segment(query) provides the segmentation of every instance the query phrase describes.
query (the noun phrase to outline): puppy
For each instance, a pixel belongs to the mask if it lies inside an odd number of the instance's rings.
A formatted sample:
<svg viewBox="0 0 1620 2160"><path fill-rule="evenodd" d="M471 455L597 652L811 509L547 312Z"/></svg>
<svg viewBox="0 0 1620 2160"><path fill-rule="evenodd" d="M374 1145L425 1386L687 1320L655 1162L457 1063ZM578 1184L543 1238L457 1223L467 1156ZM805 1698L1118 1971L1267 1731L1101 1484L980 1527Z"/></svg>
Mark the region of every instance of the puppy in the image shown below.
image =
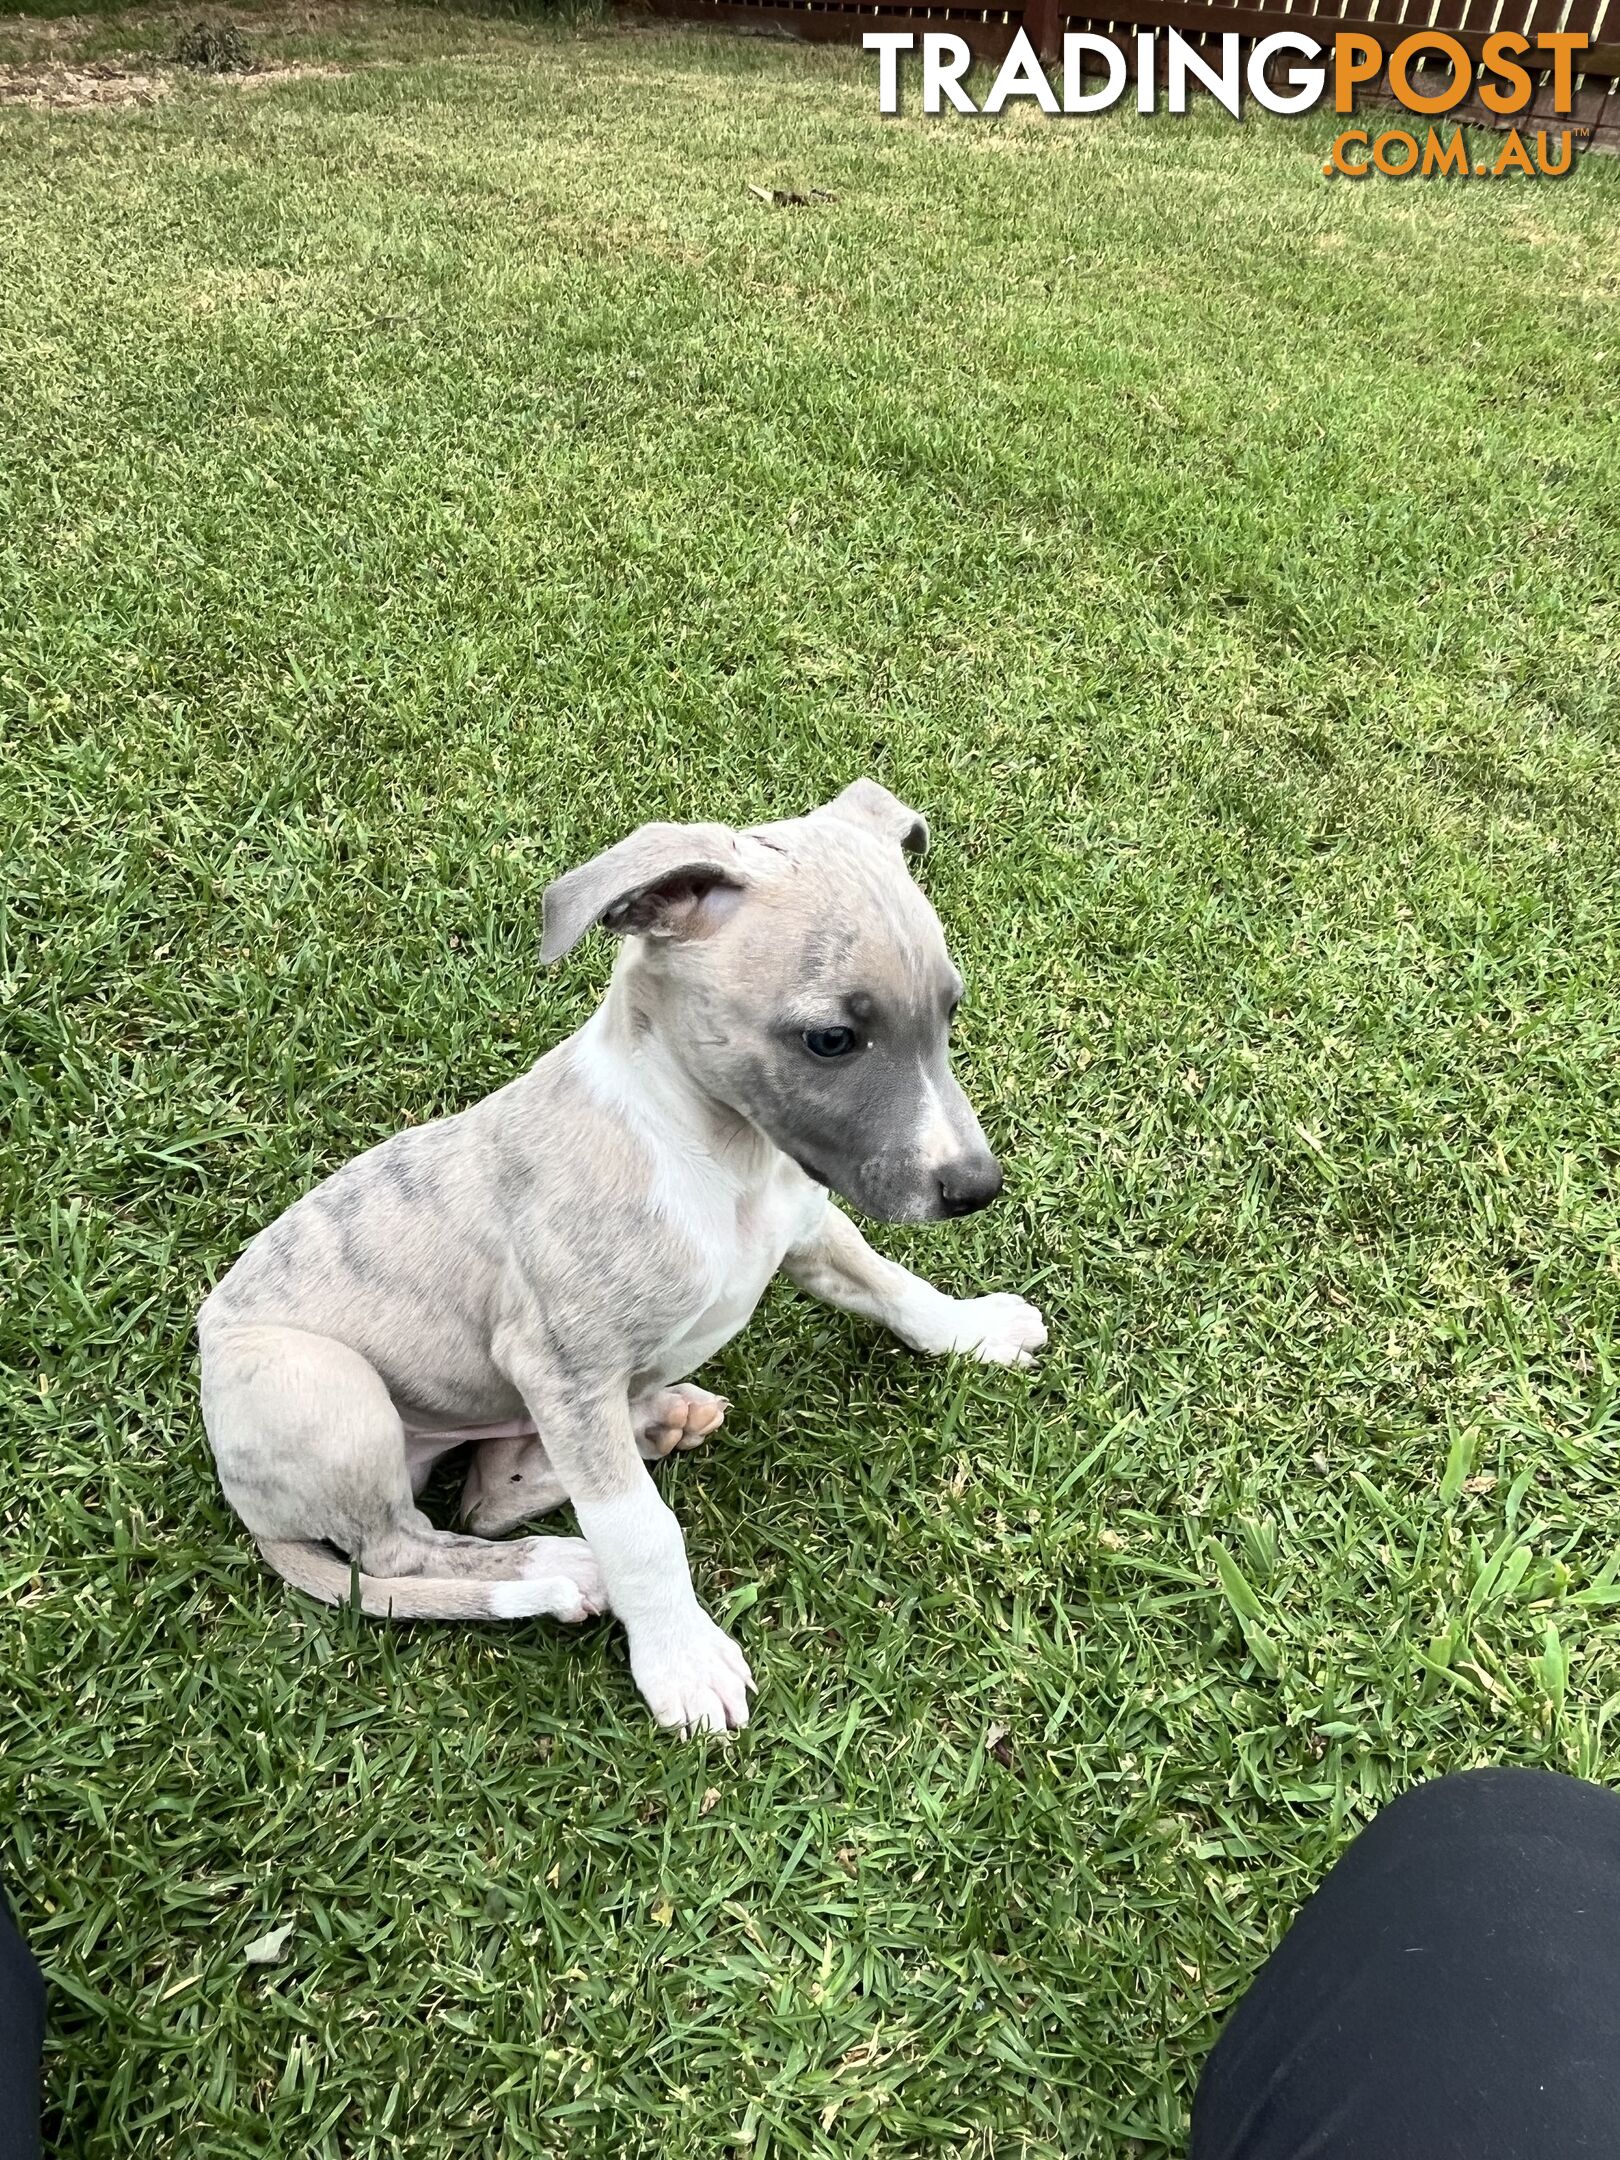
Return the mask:
<svg viewBox="0 0 1620 2160"><path fill-rule="evenodd" d="M542 959L559 960L597 923L623 940L605 999L586 1025L518 1079L463 1112L399 1134L343 1167L258 1235L200 1309L203 1415L225 1493L277 1572L317 1598L400 1617L581 1619L609 1608L626 1627L634 1679L658 1723L685 1731L743 1726L753 1680L741 1651L698 1604L678 1523L658 1495L646 1462L717 1428L726 1404L686 1381L745 1324L778 1269L815 1298L882 1323L917 1350L1027 1366L1046 1337L1040 1314L1011 1294L955 1300L872 1250L830 1194L883 1221L926 1221L967 1214L997 1197L1003 1174L949 1065L949 1028L963 991L936 917L903 859L927 845L925 821L880 785L861 779L811 815L740 831L718 824L649 824L556 881L545 893ZM463 1533L435 1529L415 1503L436 1458L470 1440L479 1443L463 1495ZM490 1542L490 1534L569 1499L583 1535Z"/></svg>

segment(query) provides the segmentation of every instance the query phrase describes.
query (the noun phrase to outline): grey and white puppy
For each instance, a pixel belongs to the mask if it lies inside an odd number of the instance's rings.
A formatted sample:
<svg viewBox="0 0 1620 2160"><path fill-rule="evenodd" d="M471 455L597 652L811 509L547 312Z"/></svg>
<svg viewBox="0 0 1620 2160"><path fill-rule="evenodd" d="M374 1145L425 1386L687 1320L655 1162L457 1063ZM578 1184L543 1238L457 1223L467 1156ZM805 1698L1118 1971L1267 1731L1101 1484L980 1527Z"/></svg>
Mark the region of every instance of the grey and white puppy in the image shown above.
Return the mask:
<svg viewBox="0 0 1620 2160"><path fill-rule="evenodd" d="M926 845L925 822L880 785L862 779L813 814L740 832L719 824L650 824L558 880L545 893L542 959L558 960L598 923L624 937L606 997L587 1025L512 1083L462 1113L398 1134L342 1168L259 1234L200 1309L203 1415L225 1493L278 1573L328 1603L348 1599L354 1566L363 1610L399 1617L619 1616L638 1687L661 1725L720 1730L745 1724L752 1679L741 1651L697 1603L678 1524L657 1493L645 1463L717 1427L726 1404L683 1380L742 1328L778 1268L814 1297L885 1324L915 1349L1027 1366L1046 1337L1040 1314L1014 1295L955 1300L872 1251L828 1192L885 1221L964 1215L996 1198L1002 1172L949 1065L949 1026L963 989L934 912L909 875L901 851ZM415 1504L435 1458L469 1440L479 1442L462 1500L467 1536L437 1530ZM584 1538L491 1536L568 1498Z"/></svg>

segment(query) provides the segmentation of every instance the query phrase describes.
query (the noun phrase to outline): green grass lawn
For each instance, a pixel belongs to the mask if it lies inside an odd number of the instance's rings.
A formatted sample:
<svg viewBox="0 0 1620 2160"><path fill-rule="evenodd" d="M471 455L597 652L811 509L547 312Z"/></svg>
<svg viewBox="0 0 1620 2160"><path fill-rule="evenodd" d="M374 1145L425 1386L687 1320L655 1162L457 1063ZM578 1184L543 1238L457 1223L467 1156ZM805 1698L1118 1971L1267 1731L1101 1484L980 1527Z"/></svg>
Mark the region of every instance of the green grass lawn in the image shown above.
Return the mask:
<svg viewBox="0 0 1620 2160"><path fill-rule="evenodd" d="M55 1989L50 2081L63 2155L237 2157L1177 2154L1195 2073L1223 2011L1357 1823L1416 1778L1497 1759L1620 1777L1620 754L1620 166L1592 160L1561 185L1324 182L1325 121L882 122L862 55L441 13L243 17L265 54L353 68L253 87L187 80L149 108L0 113L0 799L7 856L0 998L6 1103L0 1866ZM268 1577L217 1493L197 1412L191 1314L249 1234L350 1153L500 1084L585 1017L607 971L606 940L544 976L535 959L545 880L646 817L787 815L871 771L929 814L937 841L924 873L970 982L960 1067L1009 1163L1008 1197L971 1224L879 1238L952 1289L1017 1288L1045 1306L1053 1347L1034 1378L929 1363L782 1290L706 1376L735 1403L720 1445L665 1470L700 1583L763 1677L754 1726L734 1743L672 1744L649 1726L612 1626L389 1629L309 1605ZM0 57L169 50L184 16L0 28ZM250 1969L243 1947L289 1920L283 1962ZM749 184L831 195L773 210Z"/></svg>

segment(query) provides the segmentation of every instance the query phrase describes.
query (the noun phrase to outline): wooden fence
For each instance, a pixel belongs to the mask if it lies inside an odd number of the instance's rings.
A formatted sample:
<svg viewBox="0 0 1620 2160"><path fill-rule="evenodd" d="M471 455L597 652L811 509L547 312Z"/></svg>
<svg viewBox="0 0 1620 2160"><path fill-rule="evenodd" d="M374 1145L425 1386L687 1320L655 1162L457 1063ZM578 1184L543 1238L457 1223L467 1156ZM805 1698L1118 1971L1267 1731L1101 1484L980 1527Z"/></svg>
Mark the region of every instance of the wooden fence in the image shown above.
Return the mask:
<svg viewBox="0 0 1620 2160"><path fill-rule="evenodd" d="M1504 118L1491 113L1472 95L1447 114L1414 117L1503 127L1511 125L1586 129L1590 146L1620 152L1620 0L1345 0L1343 13L1326 0L1173 0L1123 0L1119 13L1090 13L1064 6L1063 0L1027 0L1027 4L973 6L962 0L857 0L617 0L622 12L856 44L867 32L952 32L986 60L1000 60L1022 27L1044 61L1056 59L1066 30L1107 35L1134 62L1136 30L1178 30L1201 50L1228 32L1247 43L1281 29L1301 30L1327 44L1337 32L1361 30L1378 37L1387 56L1401 39L1428 28L1449 35L1478 61L1487 36L1500 31L1586 33L1592 45L1576 57L1574 110L1566 117L1553 114L1550 56L1530 52L1518 60L1536 84L1527 110ZM1392 103L1387 85L1373 81L1360 94L1369 103ZM1417 78L1427 91L1440 77Z"/></svg>

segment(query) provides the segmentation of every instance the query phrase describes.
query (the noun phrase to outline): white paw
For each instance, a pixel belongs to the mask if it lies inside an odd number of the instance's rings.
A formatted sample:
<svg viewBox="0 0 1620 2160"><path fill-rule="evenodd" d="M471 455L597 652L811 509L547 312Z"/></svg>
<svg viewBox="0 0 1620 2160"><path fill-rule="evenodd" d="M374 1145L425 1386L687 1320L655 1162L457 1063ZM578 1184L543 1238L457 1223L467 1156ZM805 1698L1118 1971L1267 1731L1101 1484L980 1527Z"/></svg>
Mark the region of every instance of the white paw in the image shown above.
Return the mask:
<svg viewBox="0 0 1620 2160"><path fill-rule="evenodd" d="M495 1582L488 1586L489 1617L502 1620L545 1616L569 1623L580 1623L602 1610L602 1606L591 1602L575 1583L563 1575Z"/></svg>
<svg viewBox="0 0 1620 2160"><path fill-rule="evenodd" d="M608 1602L598 1563L583 1539L536 1538L513 1542L514 1579L491 1584L491 1614L499 1619L543 1615L577 1623L606 1611Z"/></svg>
<svg viewBox="0 0 1620 2160"><path fill-rule="evenodd" d="M676 1729L685 1737L694 1731L722 1732L743 1727L748 1721L748 1693L755 1683L741 1649L699 1608L686 1617L661 1627L650 1640L646 1634L631 1644L631 1666L635 1681L659 1726Z"/></svg>
<svg viewBox="0 0 1620 2160"><path fill-rule="evenodd" d="M950 1323L950 1338L942 1348L988 1363L1021 1368L1033 1367L1036 1353L1047 1341L1047 1331L1040 1312L1024 1299L1009 1293L995 1293L955 1302Z"/></svg>
<svg viewBox="0 0 1620 2160"><path fill-rule="evenodd" d="M632 1412L638 1448L645 1459L658 1460L675 1450L692 1450L721 1425L729 1401L690 1384L680 1384L656 1391L632 1404Z"/></svg>

